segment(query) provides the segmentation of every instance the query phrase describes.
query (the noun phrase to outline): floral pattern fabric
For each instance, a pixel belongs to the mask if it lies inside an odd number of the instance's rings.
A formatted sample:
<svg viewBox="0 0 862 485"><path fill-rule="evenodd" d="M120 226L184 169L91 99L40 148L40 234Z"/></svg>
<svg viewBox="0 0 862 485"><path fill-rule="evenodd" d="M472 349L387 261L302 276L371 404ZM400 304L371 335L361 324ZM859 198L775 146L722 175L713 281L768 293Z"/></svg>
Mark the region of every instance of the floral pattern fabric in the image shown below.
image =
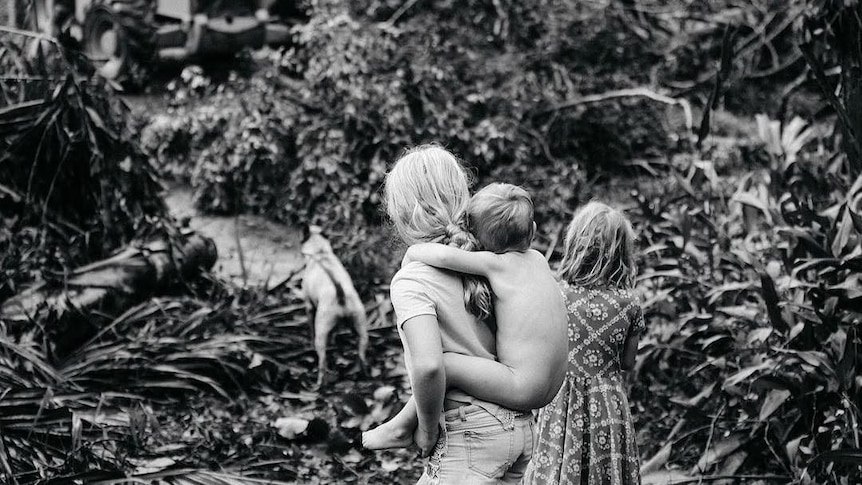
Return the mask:
<svg viewBox="0 0 862 485"><path fill-rule="evenodd" d="M581 288L561 283L568 311L568 327L569 349L567 376L555 399L538 413L538 442L524 483L538 485L632 485L639 484L639 455L620 363L627 336L632 332L644 330L644 322L639 302L629 290Z"/></svg>

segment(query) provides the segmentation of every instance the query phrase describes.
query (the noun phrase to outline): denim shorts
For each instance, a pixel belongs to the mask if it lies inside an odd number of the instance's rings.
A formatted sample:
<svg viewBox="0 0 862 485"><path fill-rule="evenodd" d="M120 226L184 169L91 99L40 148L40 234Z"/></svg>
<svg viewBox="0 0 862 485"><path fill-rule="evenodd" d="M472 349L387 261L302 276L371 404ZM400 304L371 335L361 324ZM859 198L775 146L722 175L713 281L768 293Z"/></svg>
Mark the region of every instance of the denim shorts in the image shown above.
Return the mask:
<svg viewBox="0 0 862 485"><path fill-rule="evenodd" d="M461 485L516 484L521 480L531 457L535 438L532 414L513 411L494 404L482 402L467 405L445 412L443 416L441 434L417 485Z"/></svg>

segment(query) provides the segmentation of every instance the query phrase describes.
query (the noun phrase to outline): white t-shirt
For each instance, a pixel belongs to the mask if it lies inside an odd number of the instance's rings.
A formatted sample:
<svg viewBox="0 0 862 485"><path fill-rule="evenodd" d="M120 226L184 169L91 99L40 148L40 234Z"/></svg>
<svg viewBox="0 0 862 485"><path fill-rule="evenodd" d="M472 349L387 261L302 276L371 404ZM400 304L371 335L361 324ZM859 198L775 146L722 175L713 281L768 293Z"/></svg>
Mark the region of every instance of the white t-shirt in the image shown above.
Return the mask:
<svg viewBox="0 0 862 485"><path fill-rule="evenodd" d="M465 309L464 294L461 274L432 267L416 261L407 264L396 273L391 282L390 293L399 333L403 341L402 324L411 318L421 315L430 315L436 317L439 326L443 351L496 360L496 344L494 332L483 322L478 320ZM446 398L464 401L467 395L458 389L449 389ZM409 355L405 354L409 372ZM405 347L405 353L409 352Z"/></svg>

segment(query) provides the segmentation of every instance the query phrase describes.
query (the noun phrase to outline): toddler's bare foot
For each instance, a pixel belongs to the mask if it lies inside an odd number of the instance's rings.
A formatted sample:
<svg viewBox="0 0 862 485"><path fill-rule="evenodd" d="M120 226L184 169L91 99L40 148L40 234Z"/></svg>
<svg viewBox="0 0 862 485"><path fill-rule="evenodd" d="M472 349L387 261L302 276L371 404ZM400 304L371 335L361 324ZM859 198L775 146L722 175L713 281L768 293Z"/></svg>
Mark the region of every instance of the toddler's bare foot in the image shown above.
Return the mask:
<svg viewBox="0 0 862 485"><path fill-rule="evenodd" d="M362 433L362 444L364 448L372 450L379 450L393 448L406 448L413 444L413 430L405 428L391 422L387 422L371 430Z"/></svg>

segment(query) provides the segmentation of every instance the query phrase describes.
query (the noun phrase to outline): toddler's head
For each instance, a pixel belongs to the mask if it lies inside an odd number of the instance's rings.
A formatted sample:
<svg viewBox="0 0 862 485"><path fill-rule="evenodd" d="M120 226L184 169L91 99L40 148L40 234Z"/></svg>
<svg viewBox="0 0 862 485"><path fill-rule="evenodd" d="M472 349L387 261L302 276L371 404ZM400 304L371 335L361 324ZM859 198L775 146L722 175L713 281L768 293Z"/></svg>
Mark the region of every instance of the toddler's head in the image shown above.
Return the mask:
<svg viewBox="0 0 862 485"><path fill-rule="evenodd" d="M468 210L468 218L471 231L485 250L497 253L509 251L522 251L529 248L534 235L535 227L533 216L533 205L530 195L522 188L509 184L493 183L480 190L471 198Z"/></svg>
<svg viewBox="0 0 862 485"><path fill-rule="evenodd" d="M577 211L568 227L565 240L565 254L559 270L561 278L573 285L592 287L598 286L605 287L632 288L637 271L634 262L634 232L630 221L619 211L603 203L593 201L583 206Z"/></svg>

